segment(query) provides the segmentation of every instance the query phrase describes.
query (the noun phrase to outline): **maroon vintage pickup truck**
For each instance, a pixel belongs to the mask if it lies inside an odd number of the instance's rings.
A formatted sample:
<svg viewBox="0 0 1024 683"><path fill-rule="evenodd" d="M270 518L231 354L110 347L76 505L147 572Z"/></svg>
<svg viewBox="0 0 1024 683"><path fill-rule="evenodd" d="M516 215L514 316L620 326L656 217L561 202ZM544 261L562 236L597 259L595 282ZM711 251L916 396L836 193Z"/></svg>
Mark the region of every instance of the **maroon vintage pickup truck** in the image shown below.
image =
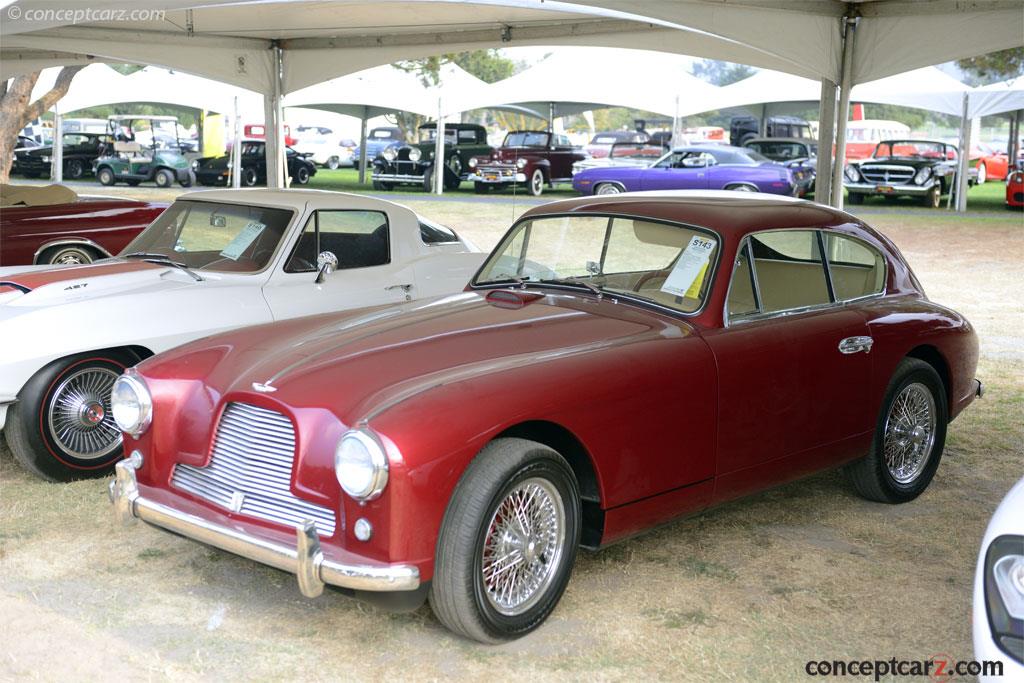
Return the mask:
<svg viewBox="0 0 1024 683"><path fill-rule="evenodd" d="M513 131L508 133L501 147L491 156L475 157L469 161L470 171L467 179L474 183L474 190L479 193L486 192L492 188L503 189L515 184L526 184L529 193L534 196L541 195L546 184L550 187L557 183L571 183L573 163L590 157L579 148L572 145L566 136L543 131Z"/></svg>
<svg viewBox="0 0 1024 683"><path fill-rule="evenodd" d="M47 264L84 264L116 254L162 213L168 204L142 201L126 198L94 196L77 196L71 189L61 186L42 187L3 185L0 200L0 266Z"/></svg>

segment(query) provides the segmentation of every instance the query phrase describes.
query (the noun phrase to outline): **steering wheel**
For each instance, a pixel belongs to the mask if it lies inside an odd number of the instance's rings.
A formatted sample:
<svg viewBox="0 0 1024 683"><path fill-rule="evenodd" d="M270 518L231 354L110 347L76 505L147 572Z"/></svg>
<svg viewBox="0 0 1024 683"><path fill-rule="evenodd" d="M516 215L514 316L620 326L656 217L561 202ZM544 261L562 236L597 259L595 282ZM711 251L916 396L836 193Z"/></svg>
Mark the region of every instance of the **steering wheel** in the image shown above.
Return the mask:
<svg viewBox="0 0 1024 683"><path fill-rule="evenodd" d="M666 269L664 270L648 272L641 276L631 290L638 293L643 285L653 279L659 277L663 277L667 278L670 270Z"/></svg>

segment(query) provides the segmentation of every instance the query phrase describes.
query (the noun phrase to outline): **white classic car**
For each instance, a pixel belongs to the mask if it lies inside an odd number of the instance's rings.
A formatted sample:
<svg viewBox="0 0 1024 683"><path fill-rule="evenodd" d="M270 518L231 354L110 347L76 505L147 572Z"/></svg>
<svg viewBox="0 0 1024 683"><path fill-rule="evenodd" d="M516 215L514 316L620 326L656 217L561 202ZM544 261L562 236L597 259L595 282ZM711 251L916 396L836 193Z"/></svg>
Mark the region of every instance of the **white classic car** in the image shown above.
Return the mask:
<svg viewBox="0 0 1024 683"><path fill-rule="evenodd" d="M402 302L461 291L486 256L450 229L431 222L399 204L364 196L312 190L218 190L183 194L116 257L76 267L37 266L0 268L0 338L4 343L0 368L0 423L14 457L30 471L50 480L64 480L106 473L121 456L121 437L111 414L110 389L124 369L151 355L219 331L319 313Z"/></svg>
<svg viewBox="0 0 1024 683"><path fill-rule="evenodd" d="M974 581L972 629L975 661L982 662L983 668L977 679L983 683L1002 681L1024 681L1024 477L1008 493L991 519L981 544Z"/></svg>

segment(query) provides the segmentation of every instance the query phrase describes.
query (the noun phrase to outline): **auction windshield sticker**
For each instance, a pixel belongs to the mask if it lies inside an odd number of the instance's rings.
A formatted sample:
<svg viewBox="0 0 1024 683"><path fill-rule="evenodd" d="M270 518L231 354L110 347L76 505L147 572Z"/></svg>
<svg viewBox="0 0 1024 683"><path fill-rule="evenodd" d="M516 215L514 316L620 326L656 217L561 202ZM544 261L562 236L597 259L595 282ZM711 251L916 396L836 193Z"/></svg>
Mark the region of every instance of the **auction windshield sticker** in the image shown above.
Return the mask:
<svg viewBox="0 0 1024 683"><path fill-rule="evenodd" d="M710 256L716 245L716 240L695 235L691 240L677 261L675 266L660 290L680 297L689 296L695 285L697 292L691 295L695 298L699 293L699 288L708 265Z"/></svg>
<svg viewBox="0 0 1024 683"><path fill-rule="evenodd" d="M957 660L945 654L937 654L923 660L909 660L893 658L886 660L855 659L845 660L809 660L803 669L807 675L813 677L863 677L877 682L884 678L897 676L902 677L919 677L943 683L957 679L982 676L1003 677L1003 662L997 661Z"/></svg>

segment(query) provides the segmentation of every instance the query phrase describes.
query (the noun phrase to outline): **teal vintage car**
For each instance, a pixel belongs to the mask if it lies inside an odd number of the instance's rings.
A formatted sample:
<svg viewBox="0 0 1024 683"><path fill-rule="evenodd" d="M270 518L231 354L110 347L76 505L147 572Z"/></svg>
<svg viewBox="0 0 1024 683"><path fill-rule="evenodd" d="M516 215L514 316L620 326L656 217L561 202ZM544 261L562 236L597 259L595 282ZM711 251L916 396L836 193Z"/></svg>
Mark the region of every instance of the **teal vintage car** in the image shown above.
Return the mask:
<svg viewBox="0 0 1024 683"><path fill-rule="evenodd" d="M94 162L94 174L101 184L109 186L119 182L135 185L145 182L155 182L158 187L171 187L176 181L183 187L189 187L194 184L195 179L190 162L183 153L177 118L172 116L113 115L108 118L108 131L113 140L112 150ZM168 142L169 136L159 131L165 131L173 127L173 142Z"/></svg>

